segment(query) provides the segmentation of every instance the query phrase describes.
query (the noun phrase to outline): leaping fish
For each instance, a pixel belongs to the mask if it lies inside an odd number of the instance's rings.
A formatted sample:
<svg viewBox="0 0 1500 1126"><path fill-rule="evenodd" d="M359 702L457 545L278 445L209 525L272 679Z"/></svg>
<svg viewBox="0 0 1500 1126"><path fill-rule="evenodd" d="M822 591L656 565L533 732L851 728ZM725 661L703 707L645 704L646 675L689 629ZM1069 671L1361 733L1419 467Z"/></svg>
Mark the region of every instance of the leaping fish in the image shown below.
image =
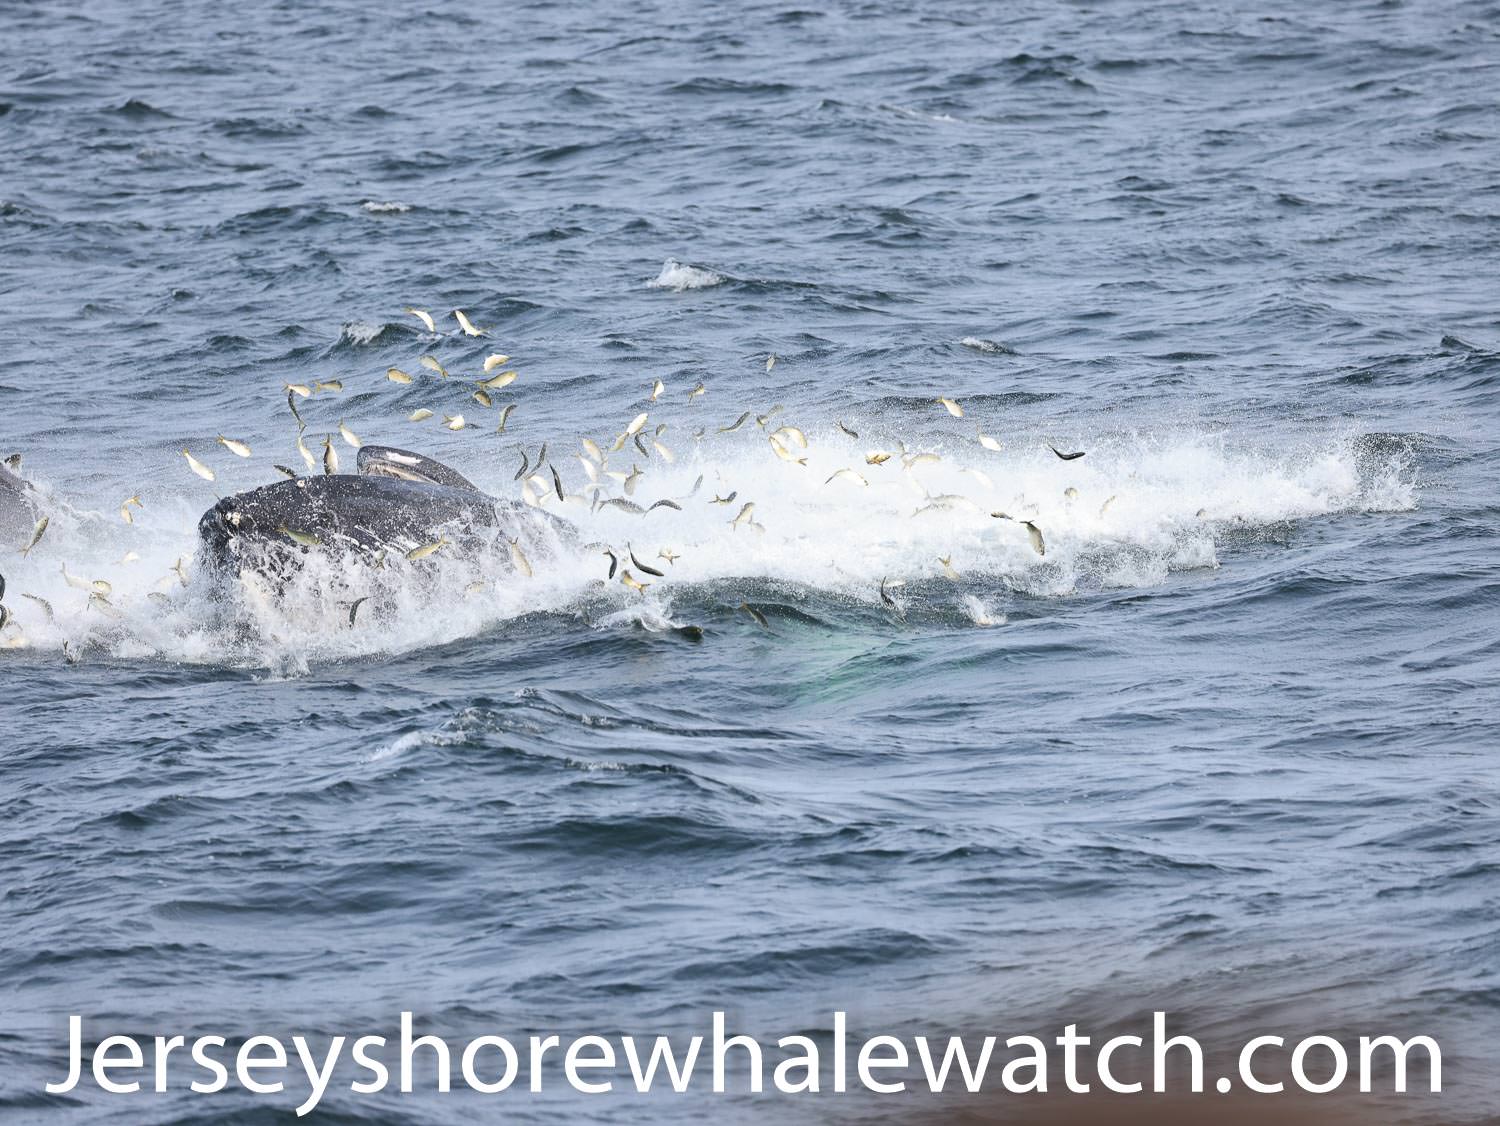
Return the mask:
<svg viewBox="0 0 1500 1126"><path fill-rule="evenodd" d="M779 438L784 435L803 449L808 449L808 441L803 431L796 427L787 425L781 427L772 433L772 437Z"/></svg>
<svg viewBox="0 0 1500 1126"><path fill-rule="evenodd" d="M191 470L202 479L212 482L216 479L214 471L196 459L186 448L182 452Z"/></svg>
<svg viewBox="0 0 1500 1126"><path fill-rule="evenodd" d="M411 561L417 561L427 558L451 542L445 536L441 536L436 540L415 548L406 553L406 558Z"/></svg>
<svg viewBox="0 0 1500 1126"><path fill-rule="evenodd" d="M45 533L49 523L49 517L43 516L36 523L30 540L25 547L19 551L26 558L40 541Z"/></svg>
<svg viewBox="0 0 1500 1126"><path fill-rule="evenodd" d="M1045 542L1041 531L1036 525L1029 521L1022 521L1023 525L1027 530L1029 540L1032 547L1039 556L1045 556L1046 552Z"/></svg>
<svg viewBox="0 0 1500 1126"><path fill-rule="evenodd" d="M825 485L831 483L835 480L846 480L861 486L868 486L868 481L851 469L847 468L843 468L835 472L825 481Z"/></svg>
<svg viewBox="0 0 1500 1126"><path fill-rule="evenodd" d="M521 548L518 539L510 539L508 542L513 560L517 569L529 578L534 576L532 566Z"/></svg>
<svg viewBox="0 0 1500 1126"><path fill-rule="evenodd" d="M634 502L626 499L616 497L600 502L597 508L616 507L626 512L636 515L644 515L646 510Z"/></svg>
<svg viewBox="0 0 1500 1126"><path fill-rule="evenodd" d="M518 373L514 370L507 370L478 382L478 386L484 390L491 391L502 389L515 381L518 377Z"/></svg>
<svg viewBox="0 0 1500 1126"><path fill-rule="evenodd" d="M320 538L312 534L292 529L284 525L278 526L278 531L300 546L307 548L314 548L320 546L322 542Z"/></svg>
<svg viewBox="0 0 1500 1126"><path fill-rule="evenodd" d="M636 557L632 548L629 552L631 561L639 571L660 578L665 577L663 572L653 567L643 563Z"/></svg>

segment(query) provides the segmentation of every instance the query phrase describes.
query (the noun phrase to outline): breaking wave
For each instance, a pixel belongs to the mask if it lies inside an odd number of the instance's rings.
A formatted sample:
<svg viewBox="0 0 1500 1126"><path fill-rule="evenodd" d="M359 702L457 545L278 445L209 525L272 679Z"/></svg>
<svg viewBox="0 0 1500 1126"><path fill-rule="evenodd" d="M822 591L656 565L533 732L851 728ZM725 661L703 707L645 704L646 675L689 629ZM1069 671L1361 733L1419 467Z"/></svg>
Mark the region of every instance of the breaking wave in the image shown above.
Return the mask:
<svg viewBox="0 0 1500 1126"><path fill-rule="evenodd" d="M1013 349L1000 342L984 338L969 336L960 341L961 346L984 354L1013 354Z"/></svg>
<svg viewBox="0 0 1500 1126"><path fill-rule="evenodd" d="M655 279L647 283L648 287L670 289L676 292L682 292L686 290L713 287L723 283L724 278L713 271L681 263L674 259L667 259L663 264L661 271Z"/></svg>

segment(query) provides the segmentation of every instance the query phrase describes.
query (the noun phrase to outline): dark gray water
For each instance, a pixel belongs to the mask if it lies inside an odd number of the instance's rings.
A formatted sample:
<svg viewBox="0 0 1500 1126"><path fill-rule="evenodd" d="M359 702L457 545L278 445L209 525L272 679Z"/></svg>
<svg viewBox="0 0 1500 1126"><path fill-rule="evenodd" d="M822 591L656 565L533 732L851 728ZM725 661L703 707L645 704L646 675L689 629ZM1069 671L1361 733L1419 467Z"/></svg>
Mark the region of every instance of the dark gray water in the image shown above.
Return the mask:
<svg viewBox="0 0 1500 1126"><path fill-rule="evenodd" d="M1445 1037L1450 1093L1421 1113L1468 1117L1496 1107L1493 1038L1500 1021L1500 643L1497 252L1500 248L1500 6L1478 3L1235 6L1122 3L903 6L879 1L810 10L778 4L514 5L0 5L0 435L39 489L66 502L31 555L3 554L13 624L0 654L0 1105L13 1121L282 1122L289 1099L46 1097L72 1011L113 1031L337 1034L389 1030L403 1008L439 1033L700 1030L715 1007L750 1031L824 1029L835 1007L867 1031L1031 1031L1025 1021L1179 1008L1234 1036L1287 1023ZM220 495L275 480L274 462L302 468L283 384L342 380L301 404L314 456L342 419L361 439L422 449L505 497L544 439L568 491L585 486L579 435L607 444L642 410L675 461L627 446L607 468L644 470L635 499L680 498L681 513L544 505L666 572L642 594L610 581L597 550L473 591L460 567L370 607L356 628L310 588L283 606L246 602L217 617L168 569L191 571L197 515ZM839 1105L514 1098L494 1104L520 1121L654 1121L837 1114ZM338 1122L459 1122L496 1110L461 1099L358 1100L326 1101ZM498 349L521 375L485 409L456 380ZM109 607L63 580L109 581ZM218 473L212 485L189 473L184 447ZM213 442L222 433L253 447L245 461ZM427 352L456 374L445 382L416 363ZM493 336L459 335L455 307ZM747 500L763 530L729 524Z"/></svg>

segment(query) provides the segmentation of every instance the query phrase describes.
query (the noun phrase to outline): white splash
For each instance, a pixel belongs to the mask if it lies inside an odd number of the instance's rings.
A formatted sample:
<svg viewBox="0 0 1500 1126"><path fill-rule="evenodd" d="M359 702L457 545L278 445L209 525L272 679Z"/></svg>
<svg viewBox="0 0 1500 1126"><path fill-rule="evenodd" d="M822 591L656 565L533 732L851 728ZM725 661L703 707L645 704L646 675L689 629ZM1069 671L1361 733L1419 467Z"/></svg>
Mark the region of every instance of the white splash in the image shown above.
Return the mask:
<svg viewBox="0 0 1500 1126"><path fill-rule="evenodd" d="M356 321L343 324L341 328L341 337L345 340L358 346L368 345L377 339L387 326L383 324L374 324L366 322Z"/></svg>
<svg viewBox="0 0 1500 1126"><path fill-rule="evenodd" d="M944 113L932 113L905 106L882 104L880 108L897 115L915 120L926 121L943 124L958 124L959 120L951 115Z"/></svg>
<svg viewBox="0 0 1500 1126"><path fill-rule="evenodd" d="M412 209L412 204L396 201L382 201L366 200L361 205L366 212L373 214L396 214L408 212Z"/></svg>
<svg viewBox="0 0 1500 1126"><path fill-rule="evenodd" d="M526 545L534 576L518 576L503 540L489 558L433 558L430 566L374 574L352 560L314 558L278 598L248 586L216 605L202 593L203 583L184 586L172 568L196 552L198 505L176 493L148 494L132 526L115 517L59 509L39 548L6 564L6 603L15 616L0 645L19 639L33 649L269 669L272 675L299 675L316 662L399 653L475 636L527 613L583 610L598 629L681 627L676 596L749 582L789 584L879 606L881 582L906 584L897 595L911 614L921 610L931 584L951 581L974 624L1003 624L1005 599L1013 594L1062 597L1081 589L1152 587L1178 571L1217 567L1225 541L1274 540L1286 536L1288 522L1353 513L1411 509L1416 494L1405 459L1372 456L1357 435L1240 439L1192 430L1102 435L1084 441L1086 456L1061 462L1045 444L1042 434L1003 431L1004 452L986 451L969 433L883 430L878 424L846 415L862 437L857 442L830 423L779 416L768 425L801 424L806 450L785 431L781 459L769 442L767 429L748 422L733 434L701 406L678 405L658 415L670 425L658 438L677 459L670 463L627 442L599 473L598 499L623 498L644 510L661 499L681 507L661 506L642 513L615 505L595 508L575 437L547 435L567 500L540 492L542 507L575 525L576 549ZM495 496L517 498L522 487L490 452L489 465L455 464ZM62 574L111 584L107 604L67 583ZM625 498L618 478L639 467L633 494ZM644 593L621 585L621 570L645 585ZM1026 521L1043 536L1044 555L1033 544ZM892 454L882 465L866 459L877 448ZM833 474L848 467L868 484ZM352 626L351 602L366 597ZM22 593L48 601L52 615ZM613 579L605 551L619 560Z"/></svg>
<svg viewBox="0 0 1500 1126"><path fill-rule="evenodd" d="M674 259L666 259L660 272L655 279L647 283L648 287L670 289L676 292L716 286L724 281L723 277L713 271L681 263Z"/></svg>
<svg viewBox="0 0 1500 1126"><path fill-rule="evenodd" d="M972 595L964 595L963 603L971 621L977 626L986 627L993 627L1003 625L1008 621L1005 615L995 612L984 600Z"/></svg>
<svg viewBox="0 0 1500 1126"><path fill-rule="evenodd" d="M683 505L682 513L661 509L640 516L614 507L594 511L571 497L560 513L580 527L583 538L617 545L630 542L643 560L665 549L680 555L663 585L751 576L795 583L874 601L881 578L920 580L944 576L943 556L959 574L1034 594L1062 596L1088 584L1138 586L1160 583L1170 571L1218 565L1217 543L1227 529L1358 510L1399 510L1413 504L1412 487L1394 472L1388 479L1362 480L1352 442L1286 450L1236 449L1220 436L1181 435L1096 441L1085 459L1062 463L1040 440L1007 434L1006 453L991 453L967 436L882 435L862 424L858 443L831 426L807 427L806 465L777 457L764 431L749 423L737 433L710 436L679 454L675 466L650 462L633 498L644 507L664 497ZM1023 521L1035 523L1044 536L1045 556L1035 552ZM866 455L877 445L895 455L882 465L867 464ZM628 449L616 457L622 469L646 460ZM847 467L869 483L865 486L832 475ZM748 521L732 523L746 502L756 505ZM705 479L697 496L687 496L699 474ZM568 490L585 483L575 467ZM903 464L906 455L939 454ZM710 503L733 493L729 504Z"/></svg>

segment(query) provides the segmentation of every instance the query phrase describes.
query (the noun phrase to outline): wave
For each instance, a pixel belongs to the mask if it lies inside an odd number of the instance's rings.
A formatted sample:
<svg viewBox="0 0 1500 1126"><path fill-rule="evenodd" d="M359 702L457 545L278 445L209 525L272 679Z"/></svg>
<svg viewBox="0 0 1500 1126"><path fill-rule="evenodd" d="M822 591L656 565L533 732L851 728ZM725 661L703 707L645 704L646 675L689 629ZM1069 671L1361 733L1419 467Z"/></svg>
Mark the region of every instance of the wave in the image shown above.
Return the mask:
<svg viewBox="0 0 1500 1126"><path fill-rule="evenodd" d="M676 292L717 286L725 282L723 276L710 270L684 264L674 259L668 258L663 264L661 271L655 279L646 283L648 287L670 289Z"/></svg>
<svg viewBox="0 0 1500 1126"><path fill-rule="evenodd" d="M338 338L326 351L331 354L350 349L360 349L388 343L393 340L403 341L416 334L420 327L414 318L410 324L403 323L352 321L341 324Z"/></svg>
<svg viewBox="0 0 1500 1126"><path fill-rule="evenodd" d="M998 354L1011 355L1015 354L1013 349L1003 343L989 339L970 336L963 338L960 342L960 346L985 354Z"/></svg>

